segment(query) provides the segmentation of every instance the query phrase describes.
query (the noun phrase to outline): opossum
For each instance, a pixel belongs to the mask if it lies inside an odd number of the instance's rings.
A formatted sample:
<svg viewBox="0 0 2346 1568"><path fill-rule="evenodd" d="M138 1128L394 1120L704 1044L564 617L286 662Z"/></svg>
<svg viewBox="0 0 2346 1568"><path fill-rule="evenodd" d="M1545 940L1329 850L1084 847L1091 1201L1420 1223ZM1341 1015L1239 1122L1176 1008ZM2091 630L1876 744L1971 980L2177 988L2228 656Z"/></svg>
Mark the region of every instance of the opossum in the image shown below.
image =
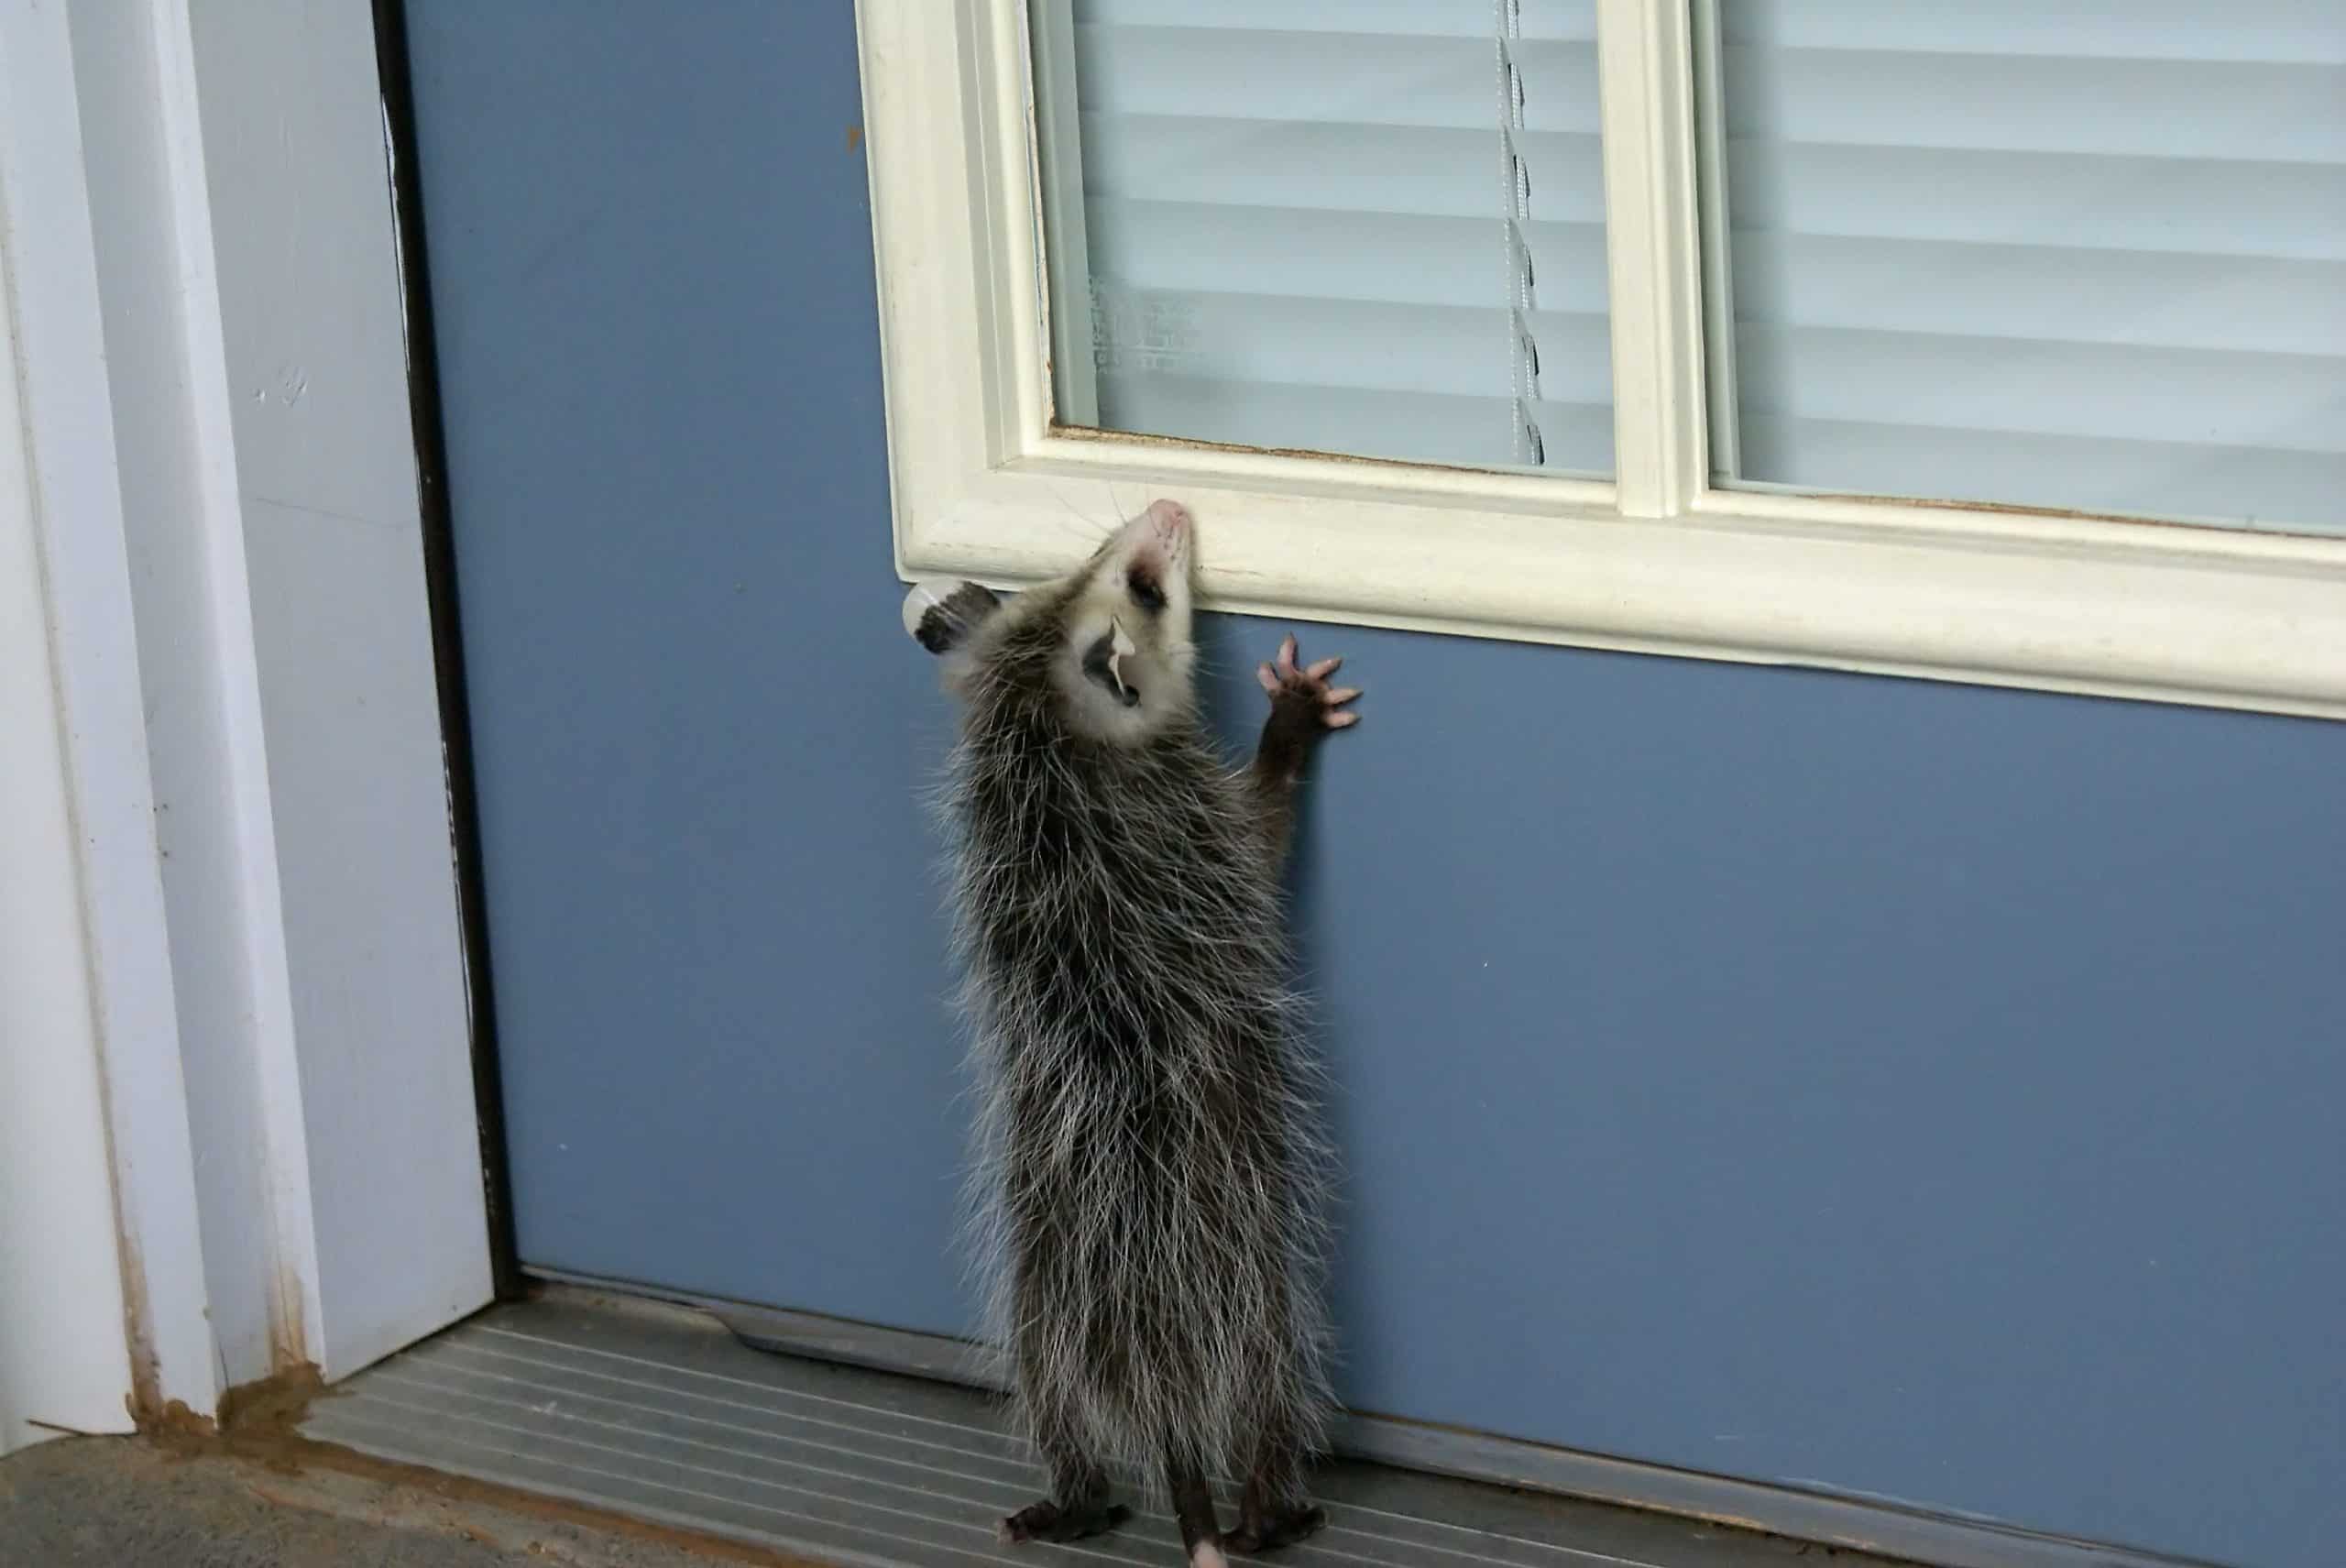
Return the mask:
<svg viewBox="0 0 2346 1568"><path fill-rule="evenodd" d="M1292 635L1257 673L1271 709L1251 767L1233 773L1208 739L1197 708L1190 634L1192 525L1183 507L1161 499L1112 534L1077 571L1004 604L976 584L921 584L906 598L906 628L947 662L948 682L966 705L941 798L951 842L962 1003L972 1025L980 1121L976 1168L994 1328L1014 1364L1016 1402L1050 1473L1050 1494L1001 1521L1004 1541L1072 1541L1116 1527L1128 1514L1112 1494L1112 1464L1163 1482L1192 1568L1303 1539L1324 1522L1305 1487L1329 1409L1322 1296L1328 1161L1283 913L1281 872L1305 764L1326 732L1353 724L1357 689L1330 686L1340 659L1300 664ZM1207 1483L1211 1474L1245 1475L1236 1529L1222 1534Z"/></svg>

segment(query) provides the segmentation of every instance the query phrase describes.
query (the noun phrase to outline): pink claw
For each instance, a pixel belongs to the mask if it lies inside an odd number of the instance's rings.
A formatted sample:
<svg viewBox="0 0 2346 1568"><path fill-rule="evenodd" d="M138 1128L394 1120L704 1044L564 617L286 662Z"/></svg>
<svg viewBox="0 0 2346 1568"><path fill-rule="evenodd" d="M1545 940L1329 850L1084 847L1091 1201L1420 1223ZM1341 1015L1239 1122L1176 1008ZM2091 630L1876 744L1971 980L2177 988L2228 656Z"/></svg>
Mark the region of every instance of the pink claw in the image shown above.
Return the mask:
<svg viewBox="0 0 2346 1568"><path fill-rule="evenodd" d="M1319 697L1324 727L1331 729L1349 728L1359 720L1356 713L1338 710L1362 695L1360 687L1329 688L1325 680L1342 665L1342 656L1332 656L1299 669L1297 661L1299 652L1297 640L1291 633L1283 640L1275 661L1257 665L1257 680L1266 693L1276 697L1284 687L1301 687Z"/></svg>

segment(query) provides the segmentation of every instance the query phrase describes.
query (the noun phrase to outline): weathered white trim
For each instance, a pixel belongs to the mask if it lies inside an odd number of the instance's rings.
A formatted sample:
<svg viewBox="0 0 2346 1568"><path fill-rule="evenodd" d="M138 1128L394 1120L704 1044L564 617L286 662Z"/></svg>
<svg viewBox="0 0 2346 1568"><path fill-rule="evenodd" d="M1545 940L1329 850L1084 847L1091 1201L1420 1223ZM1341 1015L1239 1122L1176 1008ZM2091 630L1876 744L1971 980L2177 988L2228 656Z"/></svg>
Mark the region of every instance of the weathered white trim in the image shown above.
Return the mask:
<svg viewBox="0 0 2346 1568"><path fill-rule="evenodd" d="M230 1386L266 1376L280 1359L305 1359L300 1310L280 1310L275 1294L301 1270L277 1266L280 1245L298 1246L308 1223L279 1223L269 1190L305 1170L299 1142L266 1126L258 1114L256 1052L291 1050L281 926L273 907L276 869L252 665L250 620L243 607L244 555L236 497L203 160L185 37L170 6L85 6L71 14L119 479L148 722L148 741L192 1138L203 1154L194 1168L220 1381Z"/></svg>
<svg viewBox="0 0 2346 1568"><path fill-rule="evenodd" d="M8 212L12 178L0 164L0 740L7 748L0 773L0 1455L61 1431L124 1431L131 1374L104 1103L62 743L35 517L37 504L20 389Z"/></svg>
<svg viewBox="0 0 2346 1568"><path fill-rule="evenodd" d="M905 576L958 572L1011 585L1062 569L1103 524L1165 488L1187 500L1202 522L1202 589L1215 606L1535 641L2346 718L2346 541L1949 505L1714 491L1706 484L1687 0L1604 0L1600 14L1609 217L1618 245L1612 279L1621 444L1618 486L1070 433L1048 428L1022 0L951 0L952 27L928 4L859 0L898 564Z"/></svg>
<svg viewBox="0 0 2346 1568"><path fill-rule="evenodd" d="M53 658L97 1086L108 1113L116 1301L78 1286L84 1332L111 1337L137 1380L109 1402L212 1413L224 1387L308 1361L338 1377L467 1313L492 1294L462 954L424 572L396 247L369 8L320 0L53 5L0 0L0 175L16 337L48 641ZM0 1210L0 1242L49 1221L71 1195L57 1191L31 1221ZM0 706L0 754L15 756L26 712ZM0 1313L0 1371L26 1352L17 1326ZM0 1039L7 1082L38 1042Z"/></svg>
<svg viewBox="0 0 2346 1568"><path fill-rule="evenodd" d="M233 1195L266 1250L261 1298L220 1329L229 1384L267 1375L289 1360L329 1362L323 1322L284 911L268 774L268 751L235 440L234 402L222 314L195 45L187 5L162 0L153 5L158 108L174 233L169 256L177 271L192 464L185 484L192 501L187 610L208 629L216 674L215 728L201 766L222 794L208 826L218 838L220 883L205 894L217 908L235 908L240 945L229 996L247 1010L235 1034L245 1058L203 1086L217 1092L216 1110L200 1095L196 1113L218 1137L250 1137L258 1153L255 1184Z"/></svg>
<svg viewBox="0 0 2346 1568"><path fill-rule="evenodd" d="M341 1376L480 1307L492 1294L460 921L430 621L399 265L371 8L342 0L155 1L188 38L192 123L200 126L221 360L205 385L230 410L234 495L247 571L240 584L265 746L266 787L276 869L277 930L290 982L291 1037L255 1041L261 1123L306 1160L307 1216L291 1170L272 1171L280 1234L280 1277L315 1274L278 1293L279 1310L303 1310L302 1341L329 1377Z"/></svg>
<svg viewBox="0 0 2346 1568"><path fill-rule="evenodd" d="M211 1331L155 816L82 121L68 14L60 7L12 0L0 9L0 170L23 438L30 471L29 506L43 587L76 879L87 1010L112 1153L115 1219L134 1390L142 1408L210 1409L220 1387Z"/></svg>

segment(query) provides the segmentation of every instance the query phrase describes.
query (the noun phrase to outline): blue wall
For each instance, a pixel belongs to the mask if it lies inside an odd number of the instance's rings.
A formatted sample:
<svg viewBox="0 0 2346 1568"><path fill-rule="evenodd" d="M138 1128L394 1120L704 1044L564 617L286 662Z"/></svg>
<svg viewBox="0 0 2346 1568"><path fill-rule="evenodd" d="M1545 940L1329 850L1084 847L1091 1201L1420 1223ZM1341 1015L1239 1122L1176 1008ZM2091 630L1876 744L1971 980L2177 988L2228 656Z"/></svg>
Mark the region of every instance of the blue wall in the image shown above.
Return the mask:
<svg viewBox="0 0 2346 1568"><path fill-rule="evenodd" d="M1368 690L1364 725L1332 744L1302 849L1300 919L1325 1013L1351 1179L1339 1301L1348 1395L1362 1406L1711 1471L1802 1483L2270 1568L2331 1563L2346 1529L2346 1250L2344 726L1308 626L1307 650L1345 652ZM933 667L898 627L850 5L410 0L521 1244L532 1263L940 1331L970 1321L949 1247L961 1124L929 832L917 798L949 732ZM1279 628L1228 619L1208 626L1216 694L1234 741L1255 718L1246 670Z"/></svg>

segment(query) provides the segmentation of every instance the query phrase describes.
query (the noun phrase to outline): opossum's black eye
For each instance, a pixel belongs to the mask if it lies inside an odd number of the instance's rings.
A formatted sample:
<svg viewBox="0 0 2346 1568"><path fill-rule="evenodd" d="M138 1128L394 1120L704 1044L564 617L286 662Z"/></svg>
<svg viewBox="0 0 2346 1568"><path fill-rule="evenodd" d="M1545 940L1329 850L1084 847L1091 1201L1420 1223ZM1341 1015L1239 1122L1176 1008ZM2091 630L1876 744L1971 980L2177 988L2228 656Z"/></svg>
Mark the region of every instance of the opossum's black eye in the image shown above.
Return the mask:
<svg viewBox="0 0 2346 1568"><path fill-rule="evenodd" d="M1167 598L1157 580L1144 570L1135 569L1127 573L1127 587L1131 599L1144 611L1152 614L1161 611L1167 604Z"/></svg>

